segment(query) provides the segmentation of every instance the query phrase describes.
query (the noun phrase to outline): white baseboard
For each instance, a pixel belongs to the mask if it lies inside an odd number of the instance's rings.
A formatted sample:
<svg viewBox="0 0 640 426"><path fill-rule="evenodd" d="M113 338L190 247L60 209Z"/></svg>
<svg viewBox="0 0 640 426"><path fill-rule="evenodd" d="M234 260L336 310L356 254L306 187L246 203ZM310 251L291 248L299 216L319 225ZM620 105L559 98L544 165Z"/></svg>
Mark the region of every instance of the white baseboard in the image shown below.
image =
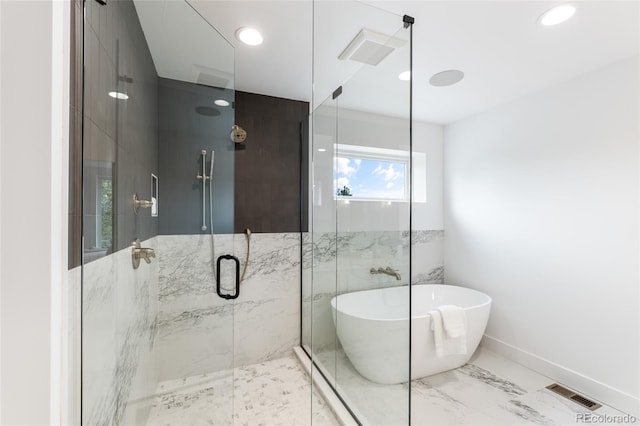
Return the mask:
<svg viewBox="0 0 640 426"><path fill-rule="evenodd" d="M640 399L631 395L569 369L492 337L484 335L480 345L494 352L550 378L555 382L559 383L595 400L640 419Z"/></svg>

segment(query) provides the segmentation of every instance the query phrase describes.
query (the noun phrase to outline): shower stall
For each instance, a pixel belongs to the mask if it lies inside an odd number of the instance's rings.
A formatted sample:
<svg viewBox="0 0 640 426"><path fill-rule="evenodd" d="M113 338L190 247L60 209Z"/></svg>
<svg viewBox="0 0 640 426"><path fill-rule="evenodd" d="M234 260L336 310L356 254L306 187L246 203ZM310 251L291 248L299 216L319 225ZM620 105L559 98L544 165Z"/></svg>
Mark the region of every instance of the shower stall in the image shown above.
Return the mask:
<svg viewBox="0 0 640 426"><path fill-rule="evenodd" d="M75 112L76 134L81 143L72 166L72 238L70 243L72 266L81 266L81 418L84 425L180 424L186 422L221 425L276 421L281 406L297 424L338 424L334 415L316 391L316 379L325 381L360 424L410 424L410 322L392 331L403 347L394 353L394 369L400 372L403 384L387 386L362 378L341 338L347 326L339 316L336 295L385 288L398 288L390 302L398 313L411 318L411 284L419 274L437 277L438 264L412 267L413 238L411 216L414 203L426 203L426 188L411 183L416 176L424 182L425 154L411 147L411 51L413 19L357 2L309 2L313 24L313 91L311 103L237 91L234 46L200 14L217 4L180 1L88 1L75 3L76 91L80 108ZM338 25L353 35L351 40L317 36ZM295 346L311 365L312 383L291 353Z"/></svg>
<svg viewBox="0 0 640 426"><path fill-rule="evenodd" d="M234 235L234 145L229 135L235 123L234 48L186 2L110 1L103 5L93 0L84 2L84 10L76 12L82 23L83 69L82 236L82 424L139 424L147 419L160 383L206 373L216 373L219 408L211 415L216 424L231 424L233 411L234 323L238 314L236 260L245 263L246 244L241 235Z"/></svg>

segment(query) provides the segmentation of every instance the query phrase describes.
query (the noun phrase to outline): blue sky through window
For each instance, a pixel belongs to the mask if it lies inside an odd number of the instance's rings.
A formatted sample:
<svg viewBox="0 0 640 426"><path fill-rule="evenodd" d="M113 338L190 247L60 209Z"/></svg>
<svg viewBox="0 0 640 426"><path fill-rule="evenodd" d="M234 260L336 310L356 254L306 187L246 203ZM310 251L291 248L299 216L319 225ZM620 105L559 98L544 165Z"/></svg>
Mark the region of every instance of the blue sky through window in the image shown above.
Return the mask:
<svg viewBox="0 0 640 426"><path fill-rule="evenodd" d="M338 188L342 189L345 185L350 189L353 198L396 200L402 200L406 199L405 183L406 163L401 161L388 161L373 159L365 159L349 157L338 157L334 163L334 195Z"/></svg>

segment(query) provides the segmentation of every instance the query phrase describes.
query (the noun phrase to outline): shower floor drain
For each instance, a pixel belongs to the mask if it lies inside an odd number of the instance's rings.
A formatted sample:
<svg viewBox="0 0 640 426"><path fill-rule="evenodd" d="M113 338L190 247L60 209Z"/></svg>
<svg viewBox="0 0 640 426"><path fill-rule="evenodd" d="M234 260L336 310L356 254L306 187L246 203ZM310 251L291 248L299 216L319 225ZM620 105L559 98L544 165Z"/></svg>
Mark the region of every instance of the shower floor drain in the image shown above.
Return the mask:
<svg viewBox="0 0 640 426"><path fill-rule="evenodd" d="M554 383L546 387L548 389L582 406L583 407L593 411L601 407L602 405L574 392L573 391L558 384Z"/></svg>

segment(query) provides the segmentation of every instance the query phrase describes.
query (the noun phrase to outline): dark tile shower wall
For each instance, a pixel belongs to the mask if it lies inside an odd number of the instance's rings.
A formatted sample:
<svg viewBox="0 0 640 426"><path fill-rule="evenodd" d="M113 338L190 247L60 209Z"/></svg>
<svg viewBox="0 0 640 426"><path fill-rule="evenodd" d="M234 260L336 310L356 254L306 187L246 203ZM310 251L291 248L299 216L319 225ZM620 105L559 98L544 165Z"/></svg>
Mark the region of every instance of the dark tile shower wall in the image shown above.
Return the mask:
<svg viewBox="0 0 640 426"><path fill-rule="evenodd" d="M215 164L213 186L214 233L219 234L242 232L248 227L255 232L275 233L280 232L301 232L301 123L307 121L309 103L235 91L235 122L249 132L245 144L236 145L229 139L234 110L229 107L218 107L212 102L219 98L232 99L233 91L159 78L160 169L160 234L181 235L210 233L202 230L202 183L195 178L202 167L200 150L207 149L207 174L211 148L215 150ZM206 223L209 227L208 189L207 191Z"/></svg>
<svg viewBox="0 0 640 426"><path fill-rule="evenodd" d="M71 228L70 267L77 266L80 260L79 237L79 219L83 213L85 263L129 246L135 237L144 240L158 234L157 218L152 218L148 209L141 210L138 215L134 215L132 197L135 192L143 199L151 199L151 173L158 173L157 86L157 74L132 1L114 1L103 7L94 1L87 1L84 34L84 129L81 130L82 117L81 86L72 84L71 108L74 113L71 118L73 133L70 153L72 172L70 179L70 222ZM112 191L110 209L112 217L111 244L100 244L101 205L98 186L111 179ZM76 52L72 61L72 69L77 77L81 71L82 58L78 54L82 40L82 8L78 5L74 9L76 26L74 27ZM81 143L79 136L82 130L84 134L84 186L79 179ZM111 90L128 94L128 100L117 100L107 95ZM83 210L79 200L83 194ZM102 250L95 248L103 245Z"/></svg>
<svg viewBox="0 0 640 426"><path fill-rule="evenodd" d="M246 141L236 150L235 189L235 232L243 232L248 227L255 232L266 232L270 233L307 231L301 225L306 225L305 221L301 224L301 195L307 192L301 190L301 169L305 169L306 161L301 161L301 144L307 142L307 135L302 126L309 114L309 104L304 102L242 92L236 92L236 123L246 130L248 135ZM306 176L306 171L302 171L302 175Z"/></svg>
<svg viewBox="0 0 640 426"><path fill-rule="evenodd" d="M235 119L248 133L247 142L237 147L230 141L228 125L233 121L224 117L233 111L211 104L221 89L158 78L133 3L129 1L113 1L105 8L89 0L85 34L85 110L84 147L85 175L84 224L85 248L97 246L98 198L90 189L96 187L101 179L113 178L113 247L94 256L98 256L127 247L134 238L144 240L158 234L200 234L202 201L201 188L194 175L201 169L200 149L216 149L216 178L214 182L214 227L216 233L242 232L248 227L257 232L296 232L306 229L306 211L300 212L306 208L306 191L301 191L301 181L306 175L306 151L301 152L301 143L307 143L307 131L301 132L301 123L307 121L309 103L241 92L236 92ZM71 131L70 158L70 215L69 268L81 264L82 206L82 19L83 15L82 2L76 0L72 13L75 25L72 29L73 49L71 68L72 74L70 127ZM159 218L151 218L148 209L134 216L131 198L136 191L143 200L150 197L150 176L152 172L160 176ZM111 90L126 91L130 96L128 100L116 100L106 95ZM221 116L200 114L194 109L200 106L214 108Z"/></svg>
<svg viewBox="0 0 640 426"><path fill-rule="evenodd" d="M159 78L159 124L160 128L159 151L159 232L165 235L185 235L207 233L211 230L202 231L202 182L196 179L196 175L202 172L201 150L207 150L206 165L206 173L209 174L209 164L212 148L215 152L213 189L214 233L219 234L233 233L234 199L233 185L234 167L234 147L229 135L233 121L233 108L216 106L213 101L222 98L233 102L233 91L167 79ZM206 225L209 229L209 189L207 184L206 195Z"/></svg>

